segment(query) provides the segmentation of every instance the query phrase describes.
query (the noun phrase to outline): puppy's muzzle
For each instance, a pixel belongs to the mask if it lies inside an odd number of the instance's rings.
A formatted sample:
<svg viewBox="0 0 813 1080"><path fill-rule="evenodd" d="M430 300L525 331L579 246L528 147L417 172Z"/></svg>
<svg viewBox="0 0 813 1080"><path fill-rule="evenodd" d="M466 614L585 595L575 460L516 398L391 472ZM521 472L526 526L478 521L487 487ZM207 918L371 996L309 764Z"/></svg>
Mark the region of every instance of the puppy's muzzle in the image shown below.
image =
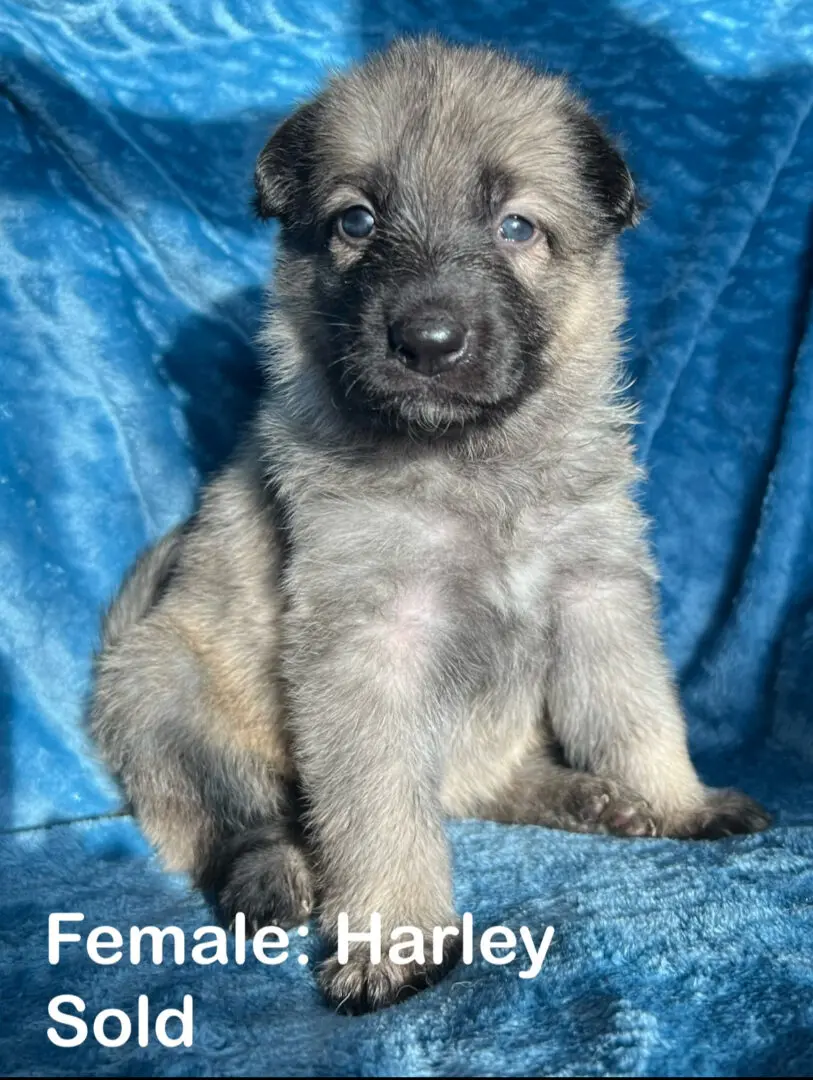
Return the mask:
<svg viewBox="0 0 813 1080"><path fill-rule="evenodd" d="M401 318L395 320L389 325L388 335L390 349L401 362L412 371L425 376L434 376L448 370L458 363L465 353L468 334L467 328L448 311L437 307L422 307Z"/></svg>

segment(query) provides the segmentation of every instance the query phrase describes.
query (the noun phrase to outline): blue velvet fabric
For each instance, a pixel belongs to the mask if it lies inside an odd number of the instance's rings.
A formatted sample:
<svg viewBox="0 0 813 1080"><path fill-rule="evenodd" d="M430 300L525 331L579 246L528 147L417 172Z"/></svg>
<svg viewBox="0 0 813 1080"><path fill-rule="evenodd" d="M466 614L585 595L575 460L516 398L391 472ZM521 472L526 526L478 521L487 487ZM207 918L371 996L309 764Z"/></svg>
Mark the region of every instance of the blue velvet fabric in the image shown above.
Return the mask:
<svg viewBox="0 0 813 1080"><path fill-rule="evenodd" d="M19 1075L309 1074L808 1075L813 1067L813 346L809 322L813 273L813 7L784 0L469 0L465 3L382 0L158 0L89 2L0 0L0 326L0 876L0 1068ZM398 31L425 29L506 46L571 76L621 139L651 206L643 225L624 239L630 297L629 362L642 412L636 440L650 477L643 494L662 571L663 627L689 716L692 746L706 778L742 785L778 813L778 825L763 836L710 843L624 841L470 822L451 825L458 904L481 928L494 923L556 929L550 955L535 981L479 961L395 1010L353 1020L333 1015L312 981L319 941L304 939L310 966L96 966L74 945L56 968L47 963L46 928L50 911L82 911L86 924L199 926L211 916L182 880L161 872L89 749L80 721L99 612L137 551L189 512L201 479L225 459L257 393L258 375L252 341L274 236L247 213L253 159L271 125L316 84L326 64L342 65ZM101 1008L178 1005L187 991L195 998L194 1047L59 1048L46 1039L48 999L59 992L81 995L91 1016Z"/></svg>

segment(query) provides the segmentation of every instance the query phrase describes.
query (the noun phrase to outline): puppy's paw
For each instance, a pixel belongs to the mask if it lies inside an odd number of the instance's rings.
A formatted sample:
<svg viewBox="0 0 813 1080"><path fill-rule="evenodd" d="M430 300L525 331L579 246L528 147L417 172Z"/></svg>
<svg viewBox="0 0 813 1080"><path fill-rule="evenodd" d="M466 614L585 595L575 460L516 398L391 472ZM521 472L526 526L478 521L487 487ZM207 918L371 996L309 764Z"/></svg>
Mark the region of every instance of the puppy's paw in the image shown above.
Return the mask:
<svg viewBox="0 0 813 1080"><path fill-rule="evenodd" d="M426 963L421 964L411 961L406 964L395 964L384 951L380 963L374 964L370 961L369 950L363 948L351 949L347 963L341 964L335 954L322 965L318 976L319 982L329 1001L337 1011L352 1015L374 1011L402 1002L419 991L437 983L456 964L461 952L460 937L444 942L444 956L441 963L435 964L431 958L431 942L427 941Z"/></svg>
<svg viewBox="0 0 813 1080"><path fill-rule="evenodd" d="M666 835L695 839L716 839L737 834L745 834L763 831L770 826L772 819L770 814L757 802L745 794L734 789L708 789L703 804L667 826Z"/></svg>
<svg viewBox="0 0 813 1080"><path fill-rule="evenodd" d="M314 907L312 874L305 850L292 842L261 834L249 834L244 837L235 838L220 855L218 875L213 887L219 912L226 923L231 926L237 913L245 914L247 932L253 934L262 926L275 926L288 929L307 921Z"/></svg>
<svg viewBox="0 0 813 1080"><path fill-rule="evenodd" d="M658 832L654 811L647 801L633 790L612 780L575 771L566 781L561 790L557 805L551 805L551 819L539 822L572 831L591 832L635 837L654 836Z"/></svg>

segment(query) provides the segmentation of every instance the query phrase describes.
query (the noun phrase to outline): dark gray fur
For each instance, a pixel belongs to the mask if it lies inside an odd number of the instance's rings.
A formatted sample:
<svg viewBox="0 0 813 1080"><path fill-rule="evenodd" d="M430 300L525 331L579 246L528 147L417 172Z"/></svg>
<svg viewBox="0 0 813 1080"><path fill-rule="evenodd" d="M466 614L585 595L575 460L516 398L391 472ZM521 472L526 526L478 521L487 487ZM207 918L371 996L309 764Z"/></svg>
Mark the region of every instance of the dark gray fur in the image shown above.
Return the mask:
<svg viewBox="0 0 813 1080"><path fill-rule="evenodd" d="M630 412L618 395L623 302L615 239L639 214L636 187L619 153L563 82L489 50L456 48L426 39L401 42L330 84L277 130L258 159L257 208L282 222L273 307L265 331L270 389L240 455L205 492L199 515L142 560L108 615L92 710L95 738L165 860L215 891L227 916L244 909L254 923L297 922L316 904L325 935L333 937L341 910L359 930L379 911L386 931L403 924L428 928L455 922L443 817L457 815L621 834L708 837L765 828L768 816L747 796L704 788L688 756L684 721L659 638L645 522L628 493L636 476L629 441ZM408 370L388 346L387 324L427 303L452 312L469 328L465 356L449 373L429 379ZM328 960L320 976L329 998L351 1010L383 1006L439 976L444 969L371 965L359 949L345 967ZM351 245L336 233L336 214L361 202L378 222L372 239ZM538 240L526 248L497 242L498 221L513 211L538 224Z"/></svg>

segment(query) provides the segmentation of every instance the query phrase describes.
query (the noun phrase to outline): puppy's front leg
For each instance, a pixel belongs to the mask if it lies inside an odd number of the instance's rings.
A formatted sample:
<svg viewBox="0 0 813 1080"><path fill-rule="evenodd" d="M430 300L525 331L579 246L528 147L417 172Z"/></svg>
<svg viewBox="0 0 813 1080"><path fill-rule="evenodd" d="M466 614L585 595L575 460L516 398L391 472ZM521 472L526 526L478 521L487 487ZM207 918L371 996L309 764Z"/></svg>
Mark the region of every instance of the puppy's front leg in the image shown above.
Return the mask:
<svg viewBox="0 0 813 1080"><path fill-rule="evenodd" d="M756 802L739 792L710 790L701 783L689 758L684 721L656 629L653 590L648 576L634 567L603 572L595 566L570 573L559 593L555 621L555 646L549 702L551 723L572 766L620 782L643 796L654 810L659 833L666 835L706 838L765 829L771 819Z"/></svg>
<svg viewBox="0 0 813 1080"><path fill-rule="evenodd" d="M363 1011L391 1004L439 977L455 958L454 935L446 938L446 954L439 964L432 960L432 927L457 924L452 904L449 859L439 804L444 720L443 694L431 647L432 629L423 612L421 596L388 598L377 604L363 601L377 590L368 580L354 597L312 599L292 607L287 660L293 747L308 805L308 818L317 854L321 929L335 943L341 914L347 913L350 933L370 932L373 913L381 915L382 962L371 963L369 944L353 945L345 965L334 955L319 973L329 999L348 1011ZM425 961L398 965L388 957L393 930L408 925L424 933ZM408 946L401 956L414 956Z"/></svg>

